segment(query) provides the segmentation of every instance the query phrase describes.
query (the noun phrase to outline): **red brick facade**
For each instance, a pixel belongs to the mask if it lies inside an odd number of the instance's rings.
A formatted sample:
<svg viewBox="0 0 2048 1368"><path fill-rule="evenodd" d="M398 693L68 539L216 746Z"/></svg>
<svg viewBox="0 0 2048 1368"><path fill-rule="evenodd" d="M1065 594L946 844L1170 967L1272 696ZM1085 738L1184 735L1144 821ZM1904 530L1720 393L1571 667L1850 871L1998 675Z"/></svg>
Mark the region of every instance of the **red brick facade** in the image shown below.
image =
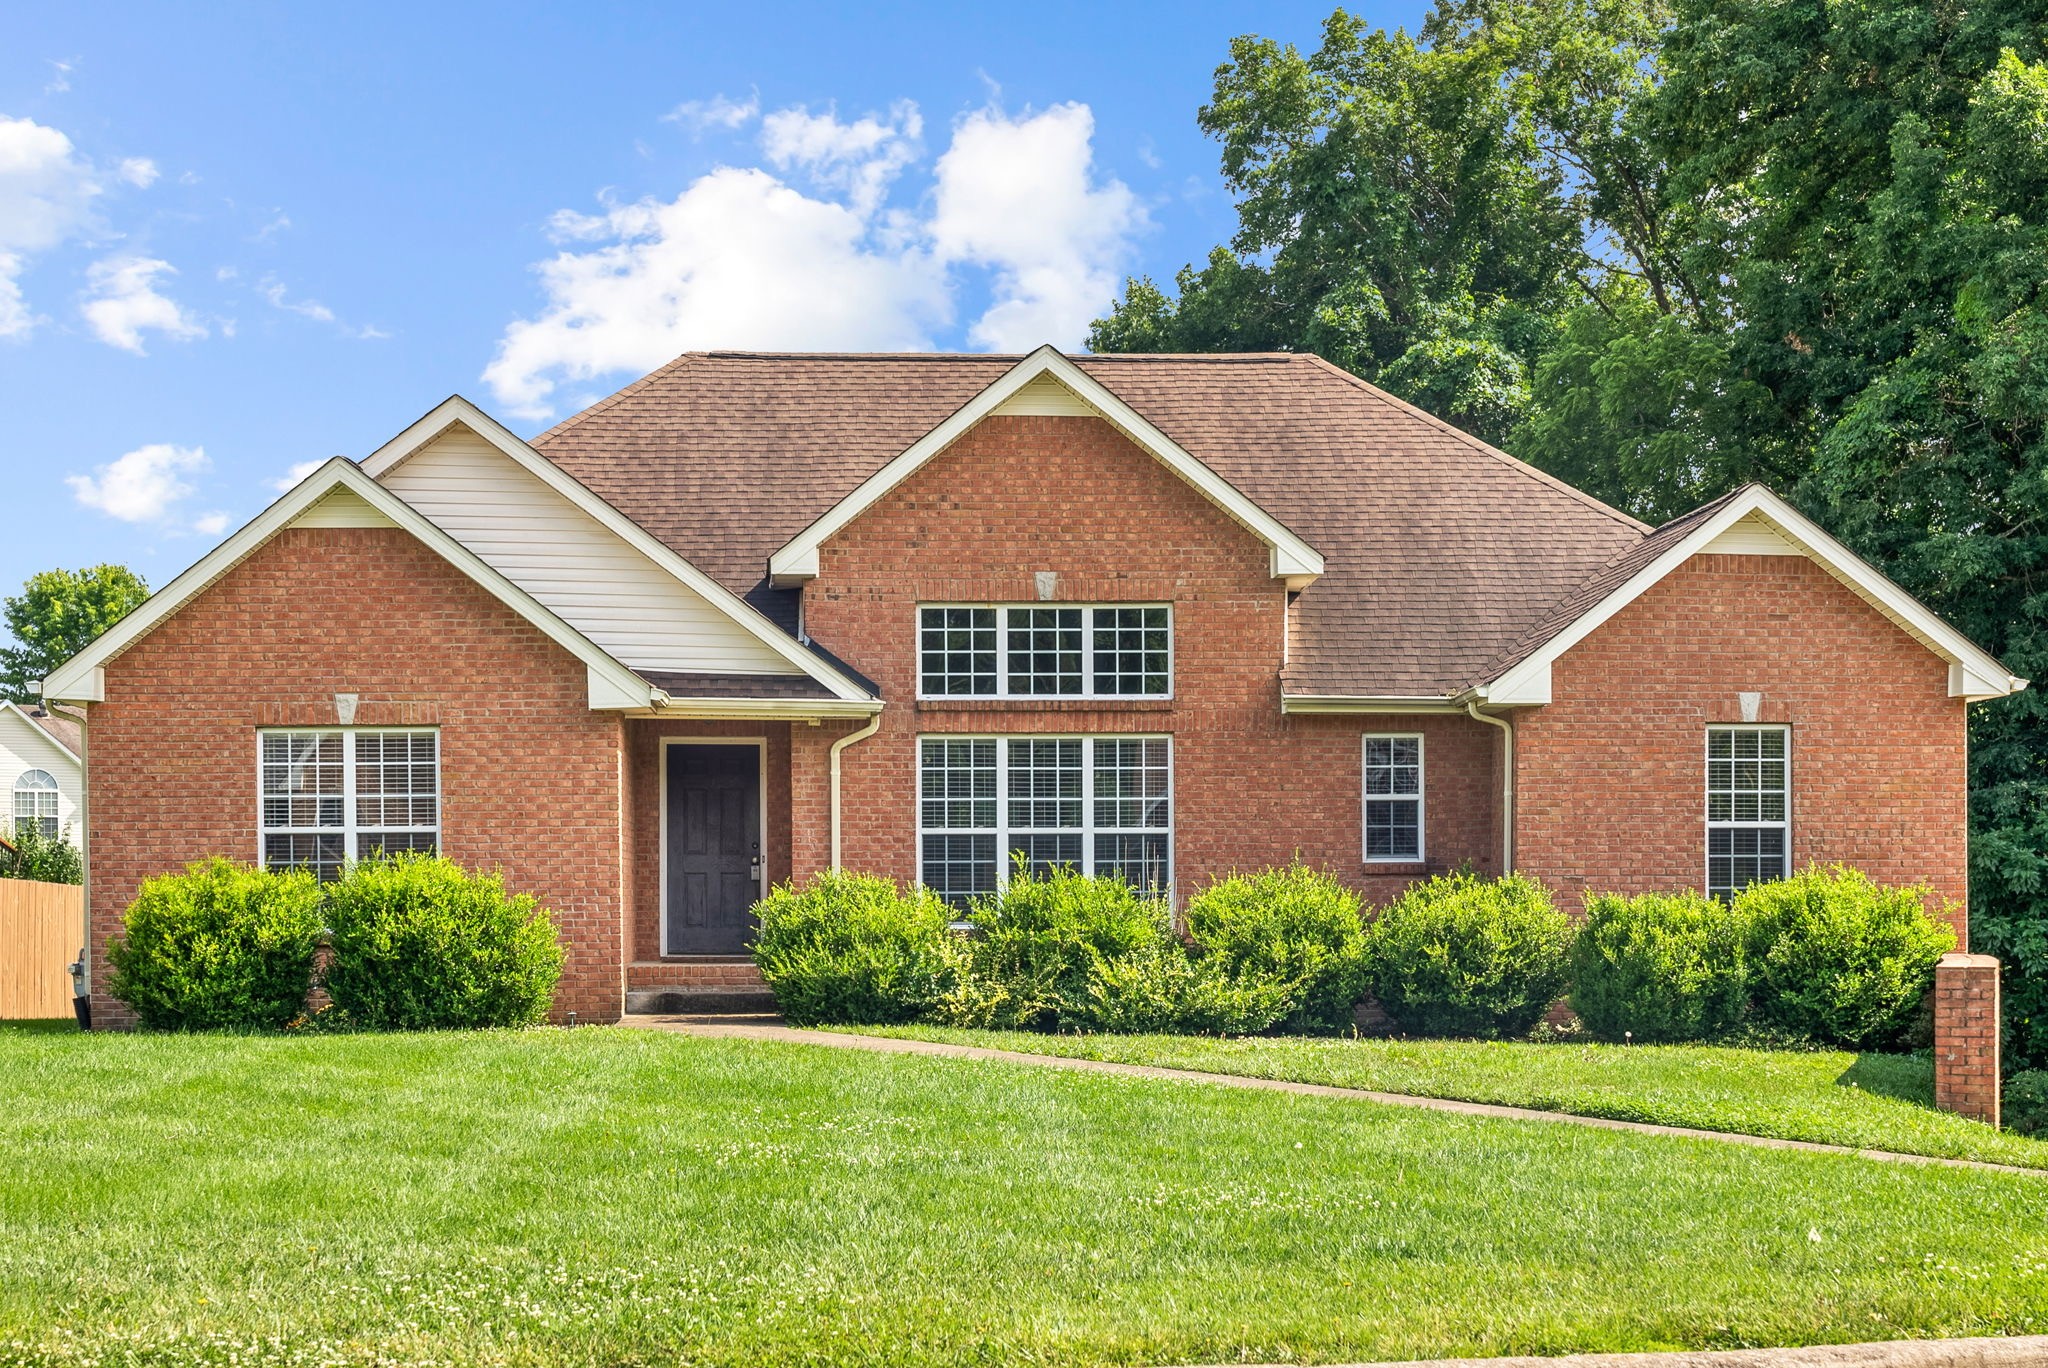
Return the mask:
<svg viewBox="0 0 2048 1368"><path fill-rule="evenodd" d="M1173 737L1175 886L1184 894L1229 871L1301 859L1328 868L1375 900L1390 896L1419 874L1470 862L1485 870L1499 865L1498 750L1495 730L1461 716L1309 717L1283 715L1279 696L1286 590L1270 573L1266 546L1108 424L1092 417L988 418L861 515L822 547L819 574L805 589L805 627L817 641L876 681L886 702L881 731L843 752L844 863L906 880L917 877L916 737L936 733L1162 733ZM919 603L1034 603L1041 572L1055 575L1054 600L1173 605L1174 675L1171 701L917 700L916 614ZM1361 734L1378 731L1424 733L1428 774L1426 864L1365 866L1362 857ZM820 767L794 784L802 808L814 783L822 817L824 746L850 729L836 726L799 765ZM799 838L798 870L823 866L825 846Z"/></svg>
<svg viewBox="0 0 2048 1368"><path fill-rule="evenodd" d="M587 1020L612 1020L621 1012L621 721L588 708L586 667L407 533L387 528L285 530L106 666L106 700L91 707L89 724L90 918L95 947L115 933L141 879L217 853L249 861L258 857L257 731L265 727L337 725L335 693L358 694L357 725L433 725L441 742L442 849L466 866L503 869L511 887L534 894L554 911L569 955L555 1010ZM106 957L94 954L94 1021L121 1025L126 1009L106 995Z"/></svg>
<svg viewBox="0 0 2048 1368"><path fill-rule="evenodd" d="M1791 852L1793 865L1842 861L1888 883L1925 883L1954 904L1957 930L1966 934L1965 708L1948 694L1947 665L1806 557L1703 554L1684 564L1569 650L1554 664L1552 703L1517 714L1517 864L1562 891L1569 905L1584 891L1701 887L1704 876L1705 728L1743 720L1739 693L1761 694L1756 721L1789 724L1791 740Z"/></svg>

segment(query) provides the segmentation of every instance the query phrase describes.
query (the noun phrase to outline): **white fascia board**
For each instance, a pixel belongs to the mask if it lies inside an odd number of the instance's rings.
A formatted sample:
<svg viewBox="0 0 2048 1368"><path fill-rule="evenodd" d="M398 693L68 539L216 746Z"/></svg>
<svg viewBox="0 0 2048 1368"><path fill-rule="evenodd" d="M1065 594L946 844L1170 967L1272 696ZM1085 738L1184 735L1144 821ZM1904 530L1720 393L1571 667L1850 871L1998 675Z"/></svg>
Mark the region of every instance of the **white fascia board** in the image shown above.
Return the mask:
<svg viewBox="0 0 2048 1368"><path fill-rule="evenodd" d="M635 715L663 718L714 719L736 719L827 720L871 717L883 710L883 700L825 700L694 698L663 695L652 709Z"/></svg>
<svg viewBox="0 0 2048 1368"><path fill-rule="evenodd" d="M11 712L18 716L22 724L77 763L82 764L82 758L59 738L43 727L19 705L9 701L0 701L0 712Z"/></svg>
<svg viewBox="0 0 2048 1368"><path fill-rule="evenodd" d="M1766 487L1752 485L1534 653L1479 690L1487 702L1502 705L1550 701L1550 665L1572 647L1740 520L1754 513L1775 528L1828 573L1951 666L1949 695L1975 702L2024 690L2028 682L2011 675L2000 663Z"/></svg>
<svg viewBox="0 0 2048 1368"><path fill-rule="evenodd" d="M1281 708L1284 714L1307 715L1375 714L1465 714L1463 706L1444 696L1348 696L1283 694Z"/></svg>
<svg viewBox="0 0 2048 1368"><path fill-rule="evenodd" d="M693 565L468 400L456 394L365 458L361 469L377 480L457 424L470 429L580 510L712 604L743 629L803 673L849 702L870 699L868 692L808 650L746 602Z"/></svg>
<svg viewBox="0 0 2048 1368"><path fill-rule="evenodd" d="M1030 354L868 479L771 556L769 573L779 585L816 577L821 545L1008 399L1039 377L1050 375L1269 546L1272 576L1288 580L1290 588L1301 588L1324 572L1323 557L1229 482L1178 445L1135 410L1048 344Z"/></svg>
<svg viewBox="0 0 2048 1368"><path fill-rule="evenodd" d="M588 666L592 709L650 706L655 692L650 685L345 458L334 457L321 465L250 521L52 673L45 685L45 696L57 701L104 702L104 665L167 618L293 522L305 510L338 486L354 492Z"/></svg>

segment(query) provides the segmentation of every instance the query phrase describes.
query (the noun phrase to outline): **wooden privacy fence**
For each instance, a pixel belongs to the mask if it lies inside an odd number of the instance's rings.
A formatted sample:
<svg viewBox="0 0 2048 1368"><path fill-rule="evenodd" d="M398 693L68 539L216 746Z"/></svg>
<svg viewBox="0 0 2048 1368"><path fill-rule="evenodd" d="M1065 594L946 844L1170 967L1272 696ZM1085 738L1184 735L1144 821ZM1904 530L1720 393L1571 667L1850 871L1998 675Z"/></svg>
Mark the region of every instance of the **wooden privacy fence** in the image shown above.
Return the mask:
<svg viewBox="0 0 2048 1368"><path fill-rule="evenodd" d="M72 982L66 968L78 955L84 936L82 890L79 886L0 878L0 1019L34 1019L63 1018L72 1016Z"/></svg>

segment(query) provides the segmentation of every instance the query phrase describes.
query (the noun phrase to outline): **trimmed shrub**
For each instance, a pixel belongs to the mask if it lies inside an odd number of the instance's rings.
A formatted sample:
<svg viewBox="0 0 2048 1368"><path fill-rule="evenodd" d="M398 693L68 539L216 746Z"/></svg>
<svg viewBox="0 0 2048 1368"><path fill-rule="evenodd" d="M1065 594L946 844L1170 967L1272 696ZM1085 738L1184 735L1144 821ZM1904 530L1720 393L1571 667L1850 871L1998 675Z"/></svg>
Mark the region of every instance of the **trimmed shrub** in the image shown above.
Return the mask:
<svg viewBox="0 0 2048 1368"><path fill-rule="evenodd" d="M1120 878L1088 876L1061 869L1035 874L1019 866L1002 892L977 901L968 914L976 933L968 954L968 981L940 1005L940 1017L954 1025L1027 1030L1086 1029L1095 1016L1089 989L1099 966L1157 946L1170 937L1170 910L1161 898L1138 892Z"/></svg>
<svg viewBox="0 0 2048 1368"><path fill-rule="evenodd" d="M2002 1123L2006 1129L2020 1135L2048 1137L2048 1070L2030 1070L2015 1074L2005 1083L2002 1104Z"/></svg>
<svg viewBox="0 0 2048 1368"><path fill-rule="evenodd" d="M133 1008L145 1027L158 1030L279 1029L305 1009L322 925L320 885L304 871L267 871L218 857L144 881L126 912L123 933L109 941L110 993Z"/></svg>
<svg viewBox="0 0 2048 1368"><path fill-rule="evenodd" d="M779 884L757 907L761 925L753 955L784 1016L794 1024L902 1024L927 1016L955 981L964 951L949 928L949 910L937 897L920 888L902 892L890 879L834 871L821 873L805 885Z"/></svg>
<svg viewBox="0 0 2048 1368"><path fill-rule="evenodd" d="M354 862L327 891L327 912L333 950L322 979L335 1008L360 1028L405 1030L525 1026L544 1022L565 958L549 914L531 895L507 893L501 874L472 874L444 857L408 853L393 858Z"/></svg>
<svg viewBox="0 0 2048 1368"><path fill-rule="evenodd" d="M1415 884L1378 916L1367 935L1370 984L1383 1010L1403 1031L1424 1035L1519 1037L1527 1034L1564 990L1572 928L1541 883L1517 873L1493 881L1460 871Z"/></svg>
<svg viewBox="0 0 2048 1368"><path fill-rule="evenodd" d="M1570 959L1571 1006L1591 1033L1605 1039L1651 1043L1701 1040L1721 1035L1738 1025L1747 1004L1746 943L1741 917L1731 906L1692 891L1672 894L1588 894L1585 900L1587 916L1574 937Z"/></svg>
<svg viewBox="0 0 2048 1368"><path fill-rule="evenodd" d="M1117 958L1099 960L1090 967L1084 1000L1070 1004L1061 1024L1077 1029L1116 1033L1181 1033L1219 1035L1250 1035L1269 1029L1295 1009L1298 1000L1295 981L1259 969L1234 967L1221 956L1192 954L1178 941L1167 938L1139 945Z"/></svg>
<svg viewBox="0 0 2048 1368"><path fill-rule="evenodd" d="M7 838L12 850L0 845L0 877L61 884L79 885L84 881L81 851L68 840L68 834L46 835L37 823L21 823Z"/></svg>
<svg viewBox="0 0 2048 1368"><path fill-rule="evenodd" d="M1936 963L1955 943L1954 929L1925 910L1928 889L1881 887L1859 871L1838 865L1823 869L1811 866L1785 880L1751 885L1735 897L1735 909L1748 922L1748 967L1756 1013L1766 1022L1850 1049L1894 1045L1910 1024L1933 982Z"/></svg>
<svg viewBox="0 0 2048 1368"><path fill-rule="evenodd" d="M1191 899L1186 912L1190 938L1234 976L1284 984L1292 990L1294 1004L1277 1024L1281 1030L1299 1033L1338 1033L1353 1025L1355 1006L1366 991L1365 930L1358 898L1326 872L1296 863L1287 867L1232 875L1214 882Z"/></svg>

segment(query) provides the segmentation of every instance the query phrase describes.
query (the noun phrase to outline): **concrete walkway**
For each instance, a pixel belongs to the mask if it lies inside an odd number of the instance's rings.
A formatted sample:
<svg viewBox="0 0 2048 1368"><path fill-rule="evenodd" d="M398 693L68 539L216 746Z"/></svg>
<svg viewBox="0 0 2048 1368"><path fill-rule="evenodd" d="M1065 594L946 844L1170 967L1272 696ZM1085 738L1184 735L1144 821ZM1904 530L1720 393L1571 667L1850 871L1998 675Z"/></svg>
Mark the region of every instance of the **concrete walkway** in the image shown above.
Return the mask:
<svg viewBox="0 0 2048 1368"><path fill-rule="evenodd" d="M1930 1341L1907 1341L1799 1348L1577 1355L1549 1358L1529 1357L1412 1361L1351 1365L1344 1368L2040 1368L2048 1363L2048 1336Z"/></svg>
<svg viewBox="0 0 2048 1368"><path fill-rule="evenodd" d="M1586 1116L1558 1112L1280 1080L1175 1069L890 1037L787 1027L774 1016L628 1015L620 1024L709 1038L745 1039L896 1054L913 1054L1034 1066L1360 1101L1493 1119L1543 1122L1666 1137L1709 1140L1761 1148L1847 1156L1885 1162L1970 1169L2048 1179L2048 1171L1968 1159L1937 1157ZM1742 1364L1742 1360L1698 1359L1700 1364ZM2048 1352L2026 1362L2048 1367ZM2001 1365L2022 1360L1981 1360ZM1979 1360L1954 1360L1958 1364L1975 1364Z"/></svg>

